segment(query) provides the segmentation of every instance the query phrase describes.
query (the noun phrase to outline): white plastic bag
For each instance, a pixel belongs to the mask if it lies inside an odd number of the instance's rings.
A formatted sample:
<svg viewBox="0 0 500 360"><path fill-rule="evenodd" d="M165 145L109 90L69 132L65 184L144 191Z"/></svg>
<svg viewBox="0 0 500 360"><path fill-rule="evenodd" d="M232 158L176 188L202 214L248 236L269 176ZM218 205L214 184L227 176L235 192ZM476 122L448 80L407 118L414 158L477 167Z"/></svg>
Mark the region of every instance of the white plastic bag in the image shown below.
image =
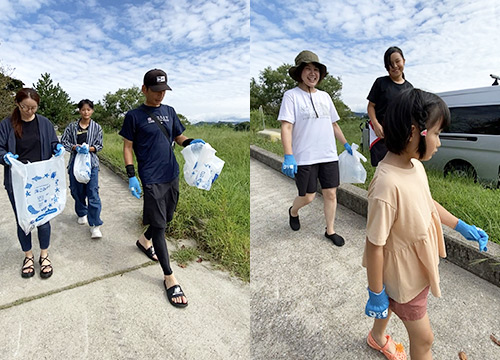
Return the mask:
<svg viewBox="0 0 500 360"><path fill-rule="evenodd" d="M64 156L54 156L48 160L25 164L15 159L10 158L12 178L12 184L17 216L19 225L27 235L36 227L44 224L56 216L63 211L66 203L66 170Z"/></svg>
<svg viewBox="0 0 500 360"><path fill-rule="evenodd" d="M181 152L184 158L185 162L183 171L185 180L188 185L206 190L210 190L212 184L217 178L221 172L225 162L216 156L215 157L216 150L211 147L208 143L203 144L199 143L195 143L184 148Z"/></svg>
<svg viewBox="0 0 500 360"><path fill-rule="evenodd" d="M73 168L73 173L75 177L78 182L86 184L90 181L91 173L91 156L89 152L86 154L77 153L75 157ZM81 147L89 147L85 142Z"/></svg>
<svg viewBox="0 0 500 360"><path fill-rule="evenodd" d="M357 144L353 143L351 147L354 155L350 155L347 151L342 152L339 156L339 167L340 183L364 183L366 180L367 174L365 169L361 161L365 162L368 160L361 153L356 150L360 147Z"/></svg>

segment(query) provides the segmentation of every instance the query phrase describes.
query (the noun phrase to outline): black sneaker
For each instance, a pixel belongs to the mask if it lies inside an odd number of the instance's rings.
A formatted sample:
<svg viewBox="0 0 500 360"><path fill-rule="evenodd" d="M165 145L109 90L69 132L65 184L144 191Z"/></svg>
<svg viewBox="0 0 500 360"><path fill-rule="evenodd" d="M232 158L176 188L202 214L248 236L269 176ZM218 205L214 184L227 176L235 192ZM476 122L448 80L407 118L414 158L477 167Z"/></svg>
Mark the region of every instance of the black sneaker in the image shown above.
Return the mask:
<svg viewBox="0 0 500 360"><path fill-rule="evenodd" d="M289 222L290 226L294 231L298 231L300 228L299 216L293 217L291 214L291 209L293 206L289 208Z"/></svg>
<svg viewBox="0 0 500 360"><path fill-rule="evenodd" d="M329 236L325 230L325 237L332 241L335 245L340 247L344 245L345 243L344 238L335 233L330 235Z"/></svg>

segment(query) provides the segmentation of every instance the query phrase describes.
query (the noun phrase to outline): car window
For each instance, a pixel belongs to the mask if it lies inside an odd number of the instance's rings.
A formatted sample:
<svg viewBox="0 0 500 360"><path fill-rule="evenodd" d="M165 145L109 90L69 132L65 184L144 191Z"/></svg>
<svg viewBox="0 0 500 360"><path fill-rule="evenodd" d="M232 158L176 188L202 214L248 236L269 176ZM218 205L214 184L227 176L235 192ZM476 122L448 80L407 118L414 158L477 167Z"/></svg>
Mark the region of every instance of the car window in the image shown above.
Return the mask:
<svg viewBox="0 0 500 360"><path fill-rule="evenodd" d="M480 106L462 107L450 108L451 118L451 123L449 127L442 132L457 133L482 134L491 135L500 135L500 105L491 105L487 106Z"/></svg>

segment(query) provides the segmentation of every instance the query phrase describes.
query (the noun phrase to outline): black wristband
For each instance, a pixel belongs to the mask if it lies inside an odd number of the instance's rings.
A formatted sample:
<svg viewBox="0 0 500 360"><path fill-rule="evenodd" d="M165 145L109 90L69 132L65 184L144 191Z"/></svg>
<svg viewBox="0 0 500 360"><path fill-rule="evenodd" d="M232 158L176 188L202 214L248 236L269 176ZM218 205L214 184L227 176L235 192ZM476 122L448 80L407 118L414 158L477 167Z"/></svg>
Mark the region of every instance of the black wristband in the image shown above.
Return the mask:
<svg viewBox="0 0 500 360"><path fill-rule="evenodd" d="M131 165L126 165L126 172L128 177L130 178L135 176L135 169L133 164L129 164Z"/></svg>
<svg viewBox="0 0 500 360"><path fill-rule="evenodd" d="M189 138L185 140L184 140L182 144L183 147L185 147L189 145L190 145L190 143L195 139Z"/></svg>

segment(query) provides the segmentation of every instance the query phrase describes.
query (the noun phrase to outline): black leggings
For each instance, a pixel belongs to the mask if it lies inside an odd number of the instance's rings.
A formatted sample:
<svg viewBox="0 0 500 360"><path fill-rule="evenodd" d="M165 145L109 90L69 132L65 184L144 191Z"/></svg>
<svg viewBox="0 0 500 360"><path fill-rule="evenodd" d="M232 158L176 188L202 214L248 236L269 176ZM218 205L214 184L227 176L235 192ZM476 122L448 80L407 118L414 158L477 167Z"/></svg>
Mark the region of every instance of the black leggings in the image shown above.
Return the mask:
<svg viewBox="0 0 500 360"><path fill-rule="evenodd" d="M170 266L169 256L165 238L164 237L165 231L165 227L161 228L149 226L144 235L146 239L151 240L152 238L153 245L158 259L162 268L164 275L171 275L173 272Z"/></svg>

